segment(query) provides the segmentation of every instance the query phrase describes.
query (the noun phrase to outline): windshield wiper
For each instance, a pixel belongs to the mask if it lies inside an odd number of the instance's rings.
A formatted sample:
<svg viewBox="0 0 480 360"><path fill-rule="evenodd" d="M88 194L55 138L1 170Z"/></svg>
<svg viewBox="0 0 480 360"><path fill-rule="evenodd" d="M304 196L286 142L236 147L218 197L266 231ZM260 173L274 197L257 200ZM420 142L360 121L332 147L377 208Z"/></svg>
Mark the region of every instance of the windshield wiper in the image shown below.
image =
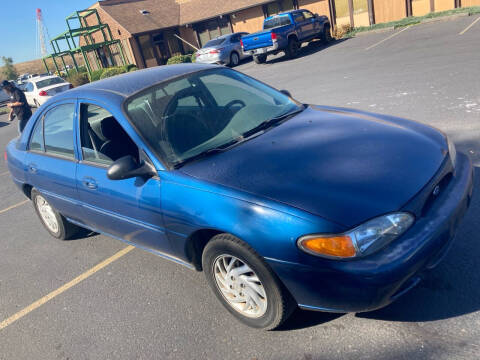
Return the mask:
<svg viewBox="0 0 480 360"><path fill-rule="evenodd" d="M265 130L269 128L273 125L289 118L301 112L306 108L302 106L302 108L280 115L264 121L255 127L247 131L243 134L244 137L248 137L252 135Z"/></svg>
<svg viewBox="0 0 480 360"><path fill-rule="evenodd" d="M201 152L188 158L174 164L174 168L179 168L185 164L185 163L193 161L206 156L226 151L235 146L239 144L249 140L257 136L262 134L263 132L274 124L283 120L285 120L303 111L306 107L304 107L275 117L265 121L259 124L259 125L244 133L240 136L218 147L209 149Z"/></svg>
<svg viewBox="0 0 480 360"><path fill-rule="evenodd" d="M181 161L173 165L176 169L184 165L185 163L193 161L206 156L226 151L230 149L232 147L249 139L242 136L238 138L237 138L218 147L209 149L201 152L195 155Z"/></svg>

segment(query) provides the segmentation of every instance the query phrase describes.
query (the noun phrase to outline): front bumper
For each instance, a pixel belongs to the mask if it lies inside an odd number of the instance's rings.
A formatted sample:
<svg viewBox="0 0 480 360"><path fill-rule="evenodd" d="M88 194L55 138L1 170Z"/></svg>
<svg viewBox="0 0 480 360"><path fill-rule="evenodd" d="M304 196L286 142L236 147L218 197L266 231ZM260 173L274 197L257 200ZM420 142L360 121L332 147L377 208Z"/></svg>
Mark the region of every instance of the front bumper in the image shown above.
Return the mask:
<svg viewBox="0 0 480 360"><path fill-rule="evenodd" d="M378 252L367 257L348 261L330 260L318 258L316 266L281 261L274 259L266 259L269 264L289 290L301 308L315 310L334 312L361 312L370 311L387 305L415 286L420 281L422 272L435 267L444 256L451 245L456 229L470 204L473 188L473 169L468 156L458 153L456 172L449 184L424 216L417 219L415 224L401 237Z"/></svg>

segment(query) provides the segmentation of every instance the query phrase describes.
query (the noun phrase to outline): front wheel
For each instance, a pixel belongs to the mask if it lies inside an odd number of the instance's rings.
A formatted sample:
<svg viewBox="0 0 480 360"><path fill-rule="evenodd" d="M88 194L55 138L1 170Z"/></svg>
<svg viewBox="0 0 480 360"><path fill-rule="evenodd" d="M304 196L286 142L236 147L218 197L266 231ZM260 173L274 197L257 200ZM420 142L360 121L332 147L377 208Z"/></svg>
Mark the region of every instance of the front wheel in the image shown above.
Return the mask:
<svg viewBox="0 0 480 360"><path fill-rule="evenodd" d="M261 64L266 62L267 56L267 55L263 54L265 55L255 55L254 54L253 59L256 64Z"/></svg>
<svg viewBox="0 0 480 360"><path fill-rule="evenodd" d="M322 33L321 38L324 43L327 43L331 41L332 39L330 25L325 25L323 30Z"/></svg>
<svg viewBox="0 0 480 360"><path fill-rule="evenodd" d="M276 328L288 318L296 307L291 296L281 283L277 277L259 255L248 245L234 236L227 234L219 234L212 238L205 248L202 258L203 269L208 282L217 297L228 311L242 322L252 327L270 330Z"/></svg>
<svg viewBox="0 0 480 360"><path fill-rule="evenodd" d="M81 228L68 222L36 189L32 189L31 194L31 198L36 212L42 223L48 232L54 237L61 240L66 240L72 236Z"/></svg>

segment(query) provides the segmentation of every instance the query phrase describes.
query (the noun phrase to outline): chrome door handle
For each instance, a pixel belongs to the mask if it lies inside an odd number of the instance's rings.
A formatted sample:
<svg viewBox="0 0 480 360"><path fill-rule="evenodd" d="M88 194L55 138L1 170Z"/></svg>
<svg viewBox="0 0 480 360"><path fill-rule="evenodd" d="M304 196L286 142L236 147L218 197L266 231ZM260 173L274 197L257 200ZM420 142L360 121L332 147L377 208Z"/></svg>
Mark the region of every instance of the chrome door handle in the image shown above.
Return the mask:
<svg viewBox="0 0 480 360"><path fill-rule="evenodd" d="M95 180L91 178L84 178L82 181L83 185L88 188L94 190L98 188L97 184Z"/></svg>
<svg viewBox="0 0 480 360"><path fill-rule="evenodd" d="M31 173L35 174L39 171L38 170L35 164L29 164L28 167L28 171Z"/></svg>

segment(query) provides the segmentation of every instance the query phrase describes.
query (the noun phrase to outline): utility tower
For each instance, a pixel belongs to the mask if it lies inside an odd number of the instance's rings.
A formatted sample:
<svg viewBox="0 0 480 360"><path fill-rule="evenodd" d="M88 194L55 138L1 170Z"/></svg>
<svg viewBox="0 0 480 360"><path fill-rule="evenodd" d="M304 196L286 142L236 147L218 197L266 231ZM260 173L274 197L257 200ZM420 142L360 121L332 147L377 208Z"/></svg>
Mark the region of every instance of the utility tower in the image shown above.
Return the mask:
<svg viewBox="0 0 480 360"><path fill-rule="evenodd" d="M37 8L36 11L37 33L36 52L36 56L39 57L44 58L42 57L48 56L49 52L47 50L47 43L48 31L45 25L44 24L43 19L42 12L40 8Z"/></svg>

